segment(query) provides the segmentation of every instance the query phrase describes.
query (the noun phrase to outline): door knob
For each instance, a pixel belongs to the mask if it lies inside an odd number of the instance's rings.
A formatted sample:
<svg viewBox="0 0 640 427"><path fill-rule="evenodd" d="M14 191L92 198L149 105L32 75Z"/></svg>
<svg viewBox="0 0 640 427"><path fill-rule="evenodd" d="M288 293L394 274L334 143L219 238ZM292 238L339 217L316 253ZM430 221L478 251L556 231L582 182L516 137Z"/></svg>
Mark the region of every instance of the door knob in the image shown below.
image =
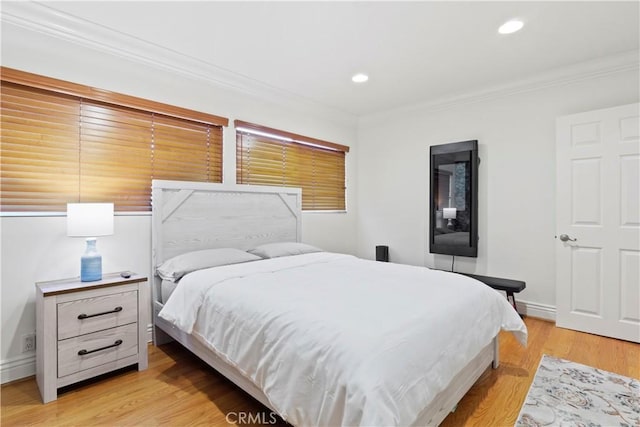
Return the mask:
<svg viewBox="0 0 640 427"><path fill-rule="evenodd" d="M566 234L561 234L559 237L559 238L562 242L573 241L577 241L577 239L576 238L572 238Z"/></svg>

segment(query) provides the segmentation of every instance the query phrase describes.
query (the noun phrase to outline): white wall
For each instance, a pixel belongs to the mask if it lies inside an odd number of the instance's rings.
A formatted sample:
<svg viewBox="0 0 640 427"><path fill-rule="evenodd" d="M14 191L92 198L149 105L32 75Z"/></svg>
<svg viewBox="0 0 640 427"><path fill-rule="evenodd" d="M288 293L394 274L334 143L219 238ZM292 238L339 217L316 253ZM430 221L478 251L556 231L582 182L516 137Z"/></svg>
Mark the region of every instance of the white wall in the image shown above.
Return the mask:
<svg viewBox="0 0 640 427"><path fill-rule="evenodd" d="M279 100L276 96L269 99L258 92L252 94L216 84L210 78L192 77L125 58L100 52L39 33L3 23L2 32L2 66L13 68L226 117L248 121L350 146L351 150L347 155L347 213L304 213L303 218L303 241L332 251L355 253L356 169L356 120L350 116L318 107L301 100ZM34 353L21 353L21 336L35 331L35 282L79 276L79 258L84 249L84 240L66 237L66 217L0 217L1 243L1 312L0 370L3 382L34 373ZM129 270L150 275L150 237L151 223L149 215L117 215L115 222L115 235L98 239L99 250L103 257L103 272ZM224 131L224 182L235 182L235 133L230 127Z"/></svg>
<svg viewBox="0 0 640 427"><path fill-rule="evenodd" d="M447 269L451 268L451 256L428 254L429 145L475 139L479 140L479 258L456 257L455 264L457 271L524 280L528 286L516 299L555 309L555 118L563 115L636 102L639 96L638 73L637 69L468 104L453 106L441 111L430 108L408 110L362 118L359 127L358 184L358 256L374 258L374 245L389 244L391 261Z"/></svg>

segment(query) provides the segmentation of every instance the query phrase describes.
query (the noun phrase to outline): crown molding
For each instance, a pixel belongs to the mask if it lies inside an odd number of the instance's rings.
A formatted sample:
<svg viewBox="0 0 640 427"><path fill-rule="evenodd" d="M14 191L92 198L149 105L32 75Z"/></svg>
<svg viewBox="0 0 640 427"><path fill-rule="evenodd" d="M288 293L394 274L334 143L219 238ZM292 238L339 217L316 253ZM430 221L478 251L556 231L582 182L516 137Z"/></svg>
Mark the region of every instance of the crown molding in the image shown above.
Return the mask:
<svg viewBox="0 0 640 427"><path fill-rule="evenodd" d="M416 112L429 113L455 108L464 105L493 100L518 94L536 91L552 87L567 85L628 71L640 70L640 54L636 51L629 51L618 54L559 68L527 78L498 85L483 88L479 90L455 94L427 101L360 116L359 121L360 125L371 123Z"/></svg>
<svg viewBox="0 0 640 427"><path fill-rule="evenodd" d="M357 121L360 125L380 120L404 115L419 111L429 113L453 108L463 105L486 101L556 86L566 85L621 72L640 69L640 60L638 52L632 51L568 66L517 81L489 87L474 91L454 94L419 103L359 116L320 104L296 94L280 89L201 60L55 10L42 3L7 1L2 3L1 20L6 23L115 56L238 92L290 108L308 110L339 123L353 124Z"/></svg>
<svg viewBox="0 0 640 427"><path fill-rule="evenodd" d="M42 3L32 2L11 2L2 2L1 19L2 23L10 24L51 37L86 47L94 50L200 81L288 107L297 109L304 108L334 119L339 122L355 124L356 116L350 113L322 105L296 94L268 85L256 80L196 58L94 23L53 9Z"/></svg>

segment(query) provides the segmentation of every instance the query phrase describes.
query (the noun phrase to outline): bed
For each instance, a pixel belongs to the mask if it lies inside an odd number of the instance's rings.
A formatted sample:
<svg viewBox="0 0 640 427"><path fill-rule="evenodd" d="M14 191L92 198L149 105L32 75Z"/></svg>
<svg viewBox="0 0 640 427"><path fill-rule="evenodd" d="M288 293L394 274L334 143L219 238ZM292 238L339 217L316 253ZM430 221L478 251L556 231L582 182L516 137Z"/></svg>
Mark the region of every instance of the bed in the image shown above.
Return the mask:
<svg viewBox="0 0 640 427"><path fill-rule="evenodd" d="M526 327L505 299L486 286L468 277L423 268L363 260L352 256L309 249L297 251L290 248L301 248L301 195L299 189L154 180L152 188L152 268L165 278L154 276L153 289L154 344L159 345L173 338L292 425L439 425L488 366L498 367L498 330L512 330L522 342L526 343ZM254 251L258 259L183 272L176 284L167 283L167 264L176 259L211 250L248 250L268 247L268 251ZM462 295L467 293L471 302L466 302ZM288 242L284 251L279 242ZM485 299L487 307L479 308Z"/></svg>

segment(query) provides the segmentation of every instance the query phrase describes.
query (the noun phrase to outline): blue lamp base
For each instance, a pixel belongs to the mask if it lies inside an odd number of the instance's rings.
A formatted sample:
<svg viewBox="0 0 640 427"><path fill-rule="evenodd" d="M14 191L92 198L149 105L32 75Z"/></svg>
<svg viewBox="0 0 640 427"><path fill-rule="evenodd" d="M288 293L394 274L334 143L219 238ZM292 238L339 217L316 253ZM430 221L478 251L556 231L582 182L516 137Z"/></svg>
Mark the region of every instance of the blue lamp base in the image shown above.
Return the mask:
<svg viewBox="0 0 640 427"><path fill-rule="evenodd" d="M97 281L102 279L102 258L96 249L96 238L90 238L86 240L87 244L86 250L81 259L81 281L84 282Z"/></svg>

